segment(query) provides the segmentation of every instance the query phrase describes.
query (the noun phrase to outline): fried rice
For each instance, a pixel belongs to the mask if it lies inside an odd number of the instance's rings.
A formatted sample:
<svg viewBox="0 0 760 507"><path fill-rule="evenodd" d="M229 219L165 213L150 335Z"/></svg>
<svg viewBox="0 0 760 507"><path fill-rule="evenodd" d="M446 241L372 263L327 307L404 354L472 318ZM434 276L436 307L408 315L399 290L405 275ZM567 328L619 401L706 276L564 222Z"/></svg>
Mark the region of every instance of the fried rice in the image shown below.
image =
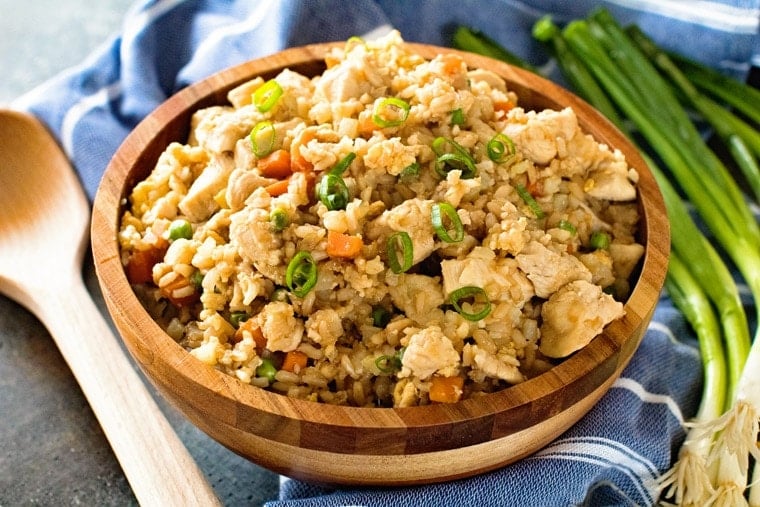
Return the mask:
<svg viewBox="0 0 760 507"><path fill-rule="evenodd" d="M194 112L188 141L169 145L148 177L134 186L121 222L119 237L123 264L135 292L156 321L195 358L256 387L307 400L357 406L401 407L455 401L499 390L537 375L589 343L610 322L621 317L631 277L645 249L637 241L637 175L621 154L583 132L572 109L525 111L501 77L485 69L471 69L454 53L427 60L407 49L397 31L375 41L352 39L326 56L324 73L311 77L286 69L271 79L255 78L228 92L229 103Z"/></svg>

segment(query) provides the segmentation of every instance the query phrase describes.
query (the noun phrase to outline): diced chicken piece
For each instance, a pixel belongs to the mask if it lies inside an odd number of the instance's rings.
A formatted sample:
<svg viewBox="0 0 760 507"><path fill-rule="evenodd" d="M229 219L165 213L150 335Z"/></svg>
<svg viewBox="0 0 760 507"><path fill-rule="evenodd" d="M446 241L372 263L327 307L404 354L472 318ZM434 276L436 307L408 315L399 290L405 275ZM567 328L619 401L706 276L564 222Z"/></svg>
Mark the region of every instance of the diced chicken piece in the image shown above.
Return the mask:
<svg viewBox="0 0 760 507"><path fill-rule="evenodd" d="M591 252L581 254L577 257L589 270L592 274L592 283L603 287L607 287L613 284L615 280L613 272L613 261L612 257L608 251L603 249L598 249Z"/></svg>
<svg viewBox="0 0 760 507"><path fill-rule="evenodd" d="M426 258L433 252L435 232L430 219L433 200L423 200L414 198L406 201L383 213L377 220L379 225L385 225L394 231L404 231L408 233L413 245L413 264L416 264Z"/></svg>
<svg viewBox="0 0 760 507"><path fill-rule="evenodd" d="M252 96L256 89L260 87L264 83L264 79L258 75L257 77L237 86L228 92L227 97L228 101L237 109L250 104L252 100Z"/></svg>
<svg viewBox="0 0 760 507"><path fill-rule="evenodd" d="M613 261L614 271L615 275L621 279L628 279L640 260L644 253L644 249L643 245L637 243L629 244L624 244L612 243L609 247L609 251Z"/></svg>
<svg viewBox="0 0 760 507"><path fill-rule="evenodd" d="M402 358L402 368L398 375L400 378L412 376L425 380L437 372L445 376L450 376L455 373L460 362L460 357L449 338L445 336L439 327L431 326L417 332L410 337Z"/></svg>
<svg viewBox="0 0 760 507"><path fill-rule="evenodd" d="M237 211L243 208L246 200L252 194L255 189L266 186L278 180L261 176L257 172L243 169L236 169L230 174L226 190L225 199L228 205L232 211Z"/></svg>
<svg viewBox="0 0 760 507"><path fill-rule="evenodd" d="M361 66L361 62L348 61L342 65L332 67L326 70L318 80L315 89L315 93L323 97L330 103L337 103L344 102L352 98L358 98L365 94L371 93L371 83L366 79L366 75Z"/></svg>
<svg viewBox="0 0 760 507"><path fill-rule="evenodd" d="M621 154L614 159L601 164L596 168L590 172L586 181L586 190L589 195L595 198L617 201L627 201L636 199L636 189L633 183L629 177L629 169Z"/></svg>
<svg viewBox="0 0 760 507"><path fill-rule="evenodd" d="M192 222L202 222L209 218L215 211L219 209L219 205L214 198L221 191L225 188L229 177L234 168L234 161L231 156L224 154L214 157L211 161L190 187L187 194L178 204L180 211Z"/></svg>
<svg viewBox="0 0 760 507"><path fill-rule="evenodd" d="M572 109L566 108L560 111L544 110L537 113L532 111L525 113L525 123L509 123L502 132L513 140L518 150L528 159L537 164L544 165L548 163L557 156L558 151L557 138L568 140L573 138L578 127L577 119Z"/></svg>
<svg viewBox="0 0 760 507"><path fill-rule="evenodd" d="M404 274L399 277L398 284L389 286L389 292L395 306L420 325L425 325L430 322L439 320L442 316L442 310L438 307L444 303L444 298L440 285L436 279L428 276L413 274Z"/></svg>
<svg viewBox="0 0 760 507"><path fill-rule="evenodd" d="M314 86L310 79L299 73L289 69L285 69L274 78L283 90L283 94L281 95L273 109L276 119L280 120L285 119L290 119L295 117L302 118L308 117L309 102L314 92Z"/></svg>
<svg viewBox="0 0 760 507"><path fill-rule="evenodd" d="M541 332L539 351L546 356L554 358L565 357L587 345L592 339L600 333L606 325L624 315L624 308L622 303L615 301L613 297L604 293L600 287L587 281L577 280L562 287L543 304L541 314L543 321Z"/></svg>
<svg viewBox="0 0 760 507"><path fill-rule="evenodd" d="M522 252L515 257L519 267L524 272L533 284L537 297L547 298L567 283L577 280L591 281L593 275L580 260L570 254L554 252L542 244L532 240Z"/></svg>
<svg viewBox="0 0 760 507"><path fill-rule="evenodd" d="M266 305L262 310L257 317L263 334L267 340L266 348L272 351L281 351L286 352L295 350L300 343L304 333L304 326L302 321L295 316L294 309L290 304L283 302L273 302Z"/></svg>
<svg viewBox="0 0 760 507"><path fill-rule="evenodd" d="M245 137L253 128L255 121L252 117L249 108L236 109L226 106L214 106L197 111L193 116L190 143L197 144L205 150L212 153L220 154L227 151L233 151L238 140Z"/></svg>
<svg viewBox="0 0 760 507"><path fill-rule="evenodd" d="M492 275L489 269L490 259L468 257L462 260L452 259L446 259L440 262L441 266L444 290L444 294L449 294L458 289L464 286L469 286L484 287L488 278Z"/></svg>
<svg viewBox="0 0 760 507"><path fill-rule="evenodd" d="M485 376L501 379L511 384L519 383L525 380L523 375L518 368L519 362L515 356L506 351L499 351L495 354L491 353L475 344L466 344L463 349L462 356L462 364L480 370Z"/></svg>
<svg viewBox="0 0 760 507"><path fill-rule="evenodd" d="M514 259L496 258L494 253L485 248L477 247L463 259L445 259L441 263L444 293L448 294L464 286L474 286L484 288L491 302L507 301L512 303L520 309L534 294L533 286L524 273L519 270Z"/></svg>
<svg viewBox="0 0 760 507"><path fill-rule="evenodd" d="M491 71L483 69L475 69L467 72L468 78L472 81L481 81L487 83L492 88L506 93L507 89L506 84L503 78Z"/></svg>
<svg viewBox="0 0 760 507"><path fill-rule="evenodd" d="M282 241L280 235L274 233L270 222L268 210L259 208L247 208L231 215L230 230L230 243L238 245L238 253L244 260L253 264L259 272L271 279L276 283L284 284L284 267Z"/></svg>

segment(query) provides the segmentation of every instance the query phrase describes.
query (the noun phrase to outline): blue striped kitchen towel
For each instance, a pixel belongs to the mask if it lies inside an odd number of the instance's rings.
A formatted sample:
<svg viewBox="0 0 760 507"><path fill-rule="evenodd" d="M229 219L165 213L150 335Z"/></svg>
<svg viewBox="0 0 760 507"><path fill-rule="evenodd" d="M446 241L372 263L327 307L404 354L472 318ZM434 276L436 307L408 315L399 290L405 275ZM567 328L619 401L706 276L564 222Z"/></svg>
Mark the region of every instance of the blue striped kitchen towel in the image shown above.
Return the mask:
<svg viewBox="0 0 760 507"><path fill-rule="evenodd" d="M479 29L531 63L549 70L551 63L529 34L532 24L541 14L552 13L559 22L584 15L599 2L582 1L436 0L423 1L391 0L305 0L145 0L134 3L117 35L85 61L18 99L12 106L34 112L56 134L74 164L89 195L93 196L109 159L132 128L165 99L183 87L223 68L288 47L366 34L391 27L399 29L406 40L448 46L452 27L461 24ZM537 454L501 469L464 480L424 486L399 488L325 488L283 478L279 499L271 499L270 506L500 505L539 506L580 505L653 505L657 500L656 479L668 468L684 435L682 423L696 411L701 389L700 361L690 329L665 295L640 348L621 377L593 410L571 429ZM622 22L636 22L660 44L738 76L745 75L760 53L758 1L614 0L602 3Z"/></svg>

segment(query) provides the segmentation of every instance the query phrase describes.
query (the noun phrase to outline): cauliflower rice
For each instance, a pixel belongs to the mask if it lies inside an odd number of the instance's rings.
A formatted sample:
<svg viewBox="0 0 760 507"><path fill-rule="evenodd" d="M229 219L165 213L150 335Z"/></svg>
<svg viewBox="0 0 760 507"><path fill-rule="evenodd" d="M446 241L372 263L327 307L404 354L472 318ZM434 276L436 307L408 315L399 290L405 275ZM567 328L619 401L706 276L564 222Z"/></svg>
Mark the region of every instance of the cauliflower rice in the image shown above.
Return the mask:
<svg viewBox="0 0 760 507"><path fill-rule="evenodd" d="M638 223L636 174L621 154L582 132L572 109L524 111L501 77L485 69L469 69L458 55L443 54L429 61L405 48L397 31L374 42L352 40L327 56L324 74L310 78L286 69L269 81L258 77L228 93L229 105L209 107L194 113L188 142L169 144L149 176L134 187L118 233L124 266L133 289L156 321L197 359L247 383L293 397L335 404L400 407L455 401L502 389L538 374L591 341L610 322L622 316L630 277L645 249L634 240Z"/></svg>

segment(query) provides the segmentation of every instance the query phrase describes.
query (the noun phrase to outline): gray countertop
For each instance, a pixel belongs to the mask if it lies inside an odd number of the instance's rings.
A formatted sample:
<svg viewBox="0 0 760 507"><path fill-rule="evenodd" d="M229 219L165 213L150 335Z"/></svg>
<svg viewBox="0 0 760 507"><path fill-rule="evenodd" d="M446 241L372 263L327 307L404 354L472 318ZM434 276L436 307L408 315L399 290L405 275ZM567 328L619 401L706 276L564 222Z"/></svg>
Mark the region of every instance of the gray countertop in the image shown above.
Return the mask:
<svg viewBox="0 0 760 507"><path fill-rule="evenodd" d="M12 300L0 295L0 450L0 506L31 505L130 505L136 503L129 486L85 398L47 331L34 316ZM31 2L0 0L0 66L4 74L0 82L0 105L6 104L61 71L79 63L91 52L115 34L132 0L35 0ZM278 476L239 457L209 438L157 396L158 402L225 504L254 506L277 497ZM99 307L104 308L95 277L91 257L85 259L83 276Z"/></svg>

